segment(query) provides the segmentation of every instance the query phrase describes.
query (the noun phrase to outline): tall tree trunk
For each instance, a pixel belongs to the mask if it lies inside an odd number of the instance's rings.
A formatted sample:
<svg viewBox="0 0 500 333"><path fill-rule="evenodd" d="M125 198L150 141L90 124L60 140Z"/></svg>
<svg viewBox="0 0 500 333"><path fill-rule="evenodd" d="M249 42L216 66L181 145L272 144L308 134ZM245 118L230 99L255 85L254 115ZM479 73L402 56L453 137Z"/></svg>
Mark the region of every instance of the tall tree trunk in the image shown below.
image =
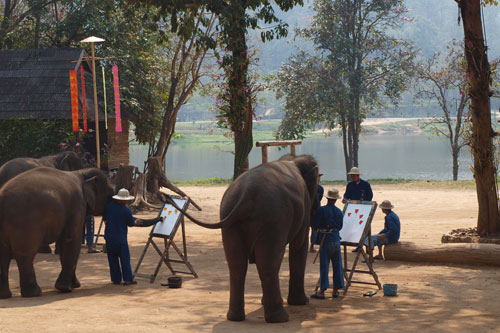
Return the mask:
<svg viewBox="0 0 500 333"><path fill-rule="evenodd" d="M39 48L40 30L40 25L41 15L42 14L38 13L35 20L35 24L34 43L34 48L37 49Z"/></svg>
<svg viewBox="0 0 500 333"><path fill-rule="evenodd" d="M467 62L467 69L470 80L470 93L471 101L470 110L472 122L472 135L471 146L474 159L474 175L476 183L476 189L479 207L477 226L479 235L499 233L499 215L494 160L494 149L492 143L492 133L489 97L490 70L485 48L482 28L480 0L460 0L459 4L463 21L465 49L465 55Z"/></svg>
<svg viewBox="0 0 500 333"><path fill-rule="evenodd" d="M457 181L458 177L459 164L458 161L460 151L460 147L454 144L453 144L451 148L452 148L452 167L453 181Z"/></svg>
<svg viewBox="0 0 500 333"><path fill-rule="evenodd" d="M346 180L349 181L349 177L347 174L352 166L349 156L347 134L347 128L348 124L346 122L345 114L342 114L340 119L342 131L342 137L343 149L345 165L346 174Z"/></svg>
<svg viewBox="0 0 500 333"><path fill-rule="evenodd" d="M233 179L235 179L244 171L246 162L253 145L252 132L252 112L249 108L248 79L247 80L248 67L247 46L246 41L245 14L246 0L233 0L232 5L233 12L232 19L232 27L230 34L228 48L232 53L231 71L228 82L230 97L230 111L232 115L236 116L231 128L234 134L235 146L234 168Z"/></svg>

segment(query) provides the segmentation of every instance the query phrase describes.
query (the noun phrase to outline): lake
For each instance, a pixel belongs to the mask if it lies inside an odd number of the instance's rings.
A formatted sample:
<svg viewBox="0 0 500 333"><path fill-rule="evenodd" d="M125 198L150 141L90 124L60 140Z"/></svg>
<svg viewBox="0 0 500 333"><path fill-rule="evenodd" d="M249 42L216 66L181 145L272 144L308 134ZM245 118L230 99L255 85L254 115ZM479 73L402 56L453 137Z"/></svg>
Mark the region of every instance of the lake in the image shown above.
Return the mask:
<svg viewBox="0 0 500 333"><path fill-rule="evenodd" d="M364 179L379 178L391 178L433 180L452 180L452 162L449 146L445 140L441 137L418 135L367 135L360 138L359 165ZM170 180L177 180L181 181L214 177L231 178L233 173L233 163L232 144L215 143L211 144L183 144L182 140L173 144L169 150L166 161L167 175ZM336 136L306 138L301 145L296 146L297 154L311 154L318 160L321 172L324 173L323 180L345 180L345 170L341 138ZM471 170L472 160L470 152L464 148L461 153L459 173L459 179L468 180L473 178ZM147 147L134 145L130 149L130 164L137 166L142 171L147 154ZM261 149L254 146L249 156L250 168L261 163ZM269 161L276 160L282 155L289 152L289 148L280 151L277 147L269 147Z"/></svg>

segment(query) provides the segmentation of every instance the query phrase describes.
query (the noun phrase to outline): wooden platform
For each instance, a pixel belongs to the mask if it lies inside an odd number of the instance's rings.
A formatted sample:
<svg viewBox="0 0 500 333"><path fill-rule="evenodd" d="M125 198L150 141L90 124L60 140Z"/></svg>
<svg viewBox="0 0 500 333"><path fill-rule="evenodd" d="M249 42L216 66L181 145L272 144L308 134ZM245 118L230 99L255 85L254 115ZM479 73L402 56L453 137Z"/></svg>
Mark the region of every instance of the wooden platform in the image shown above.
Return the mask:
<svg viewBox="0 0 500 333"><path fill-rule="evenodd" d="M388 245L384 247L384 256L386 260L391 260L413 262L422 262L452 264L483 265L500 267L500 245L492 244L473 243L467 244L462 243L427 245L421 245L411 242L398 242L400 243Z"/></svg>

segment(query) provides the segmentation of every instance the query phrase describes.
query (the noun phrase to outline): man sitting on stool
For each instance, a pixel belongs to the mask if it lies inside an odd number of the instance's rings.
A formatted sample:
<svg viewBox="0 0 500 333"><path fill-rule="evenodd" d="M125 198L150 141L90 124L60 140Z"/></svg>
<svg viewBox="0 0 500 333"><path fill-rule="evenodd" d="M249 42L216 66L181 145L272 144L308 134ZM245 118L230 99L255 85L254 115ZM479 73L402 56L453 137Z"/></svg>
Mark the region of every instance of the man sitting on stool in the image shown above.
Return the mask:
<svg viewBox="0 0 500 333"><path fill-rule="evenodd" d="M313 222L313 227L318 229L318 236L322 239L320 247L320 290L311 296L311 298L321 299L325 299L325 290L329 288L329 263L331 259L334 273L333 278L334 282L333 293L334 298L339 296L338 289L344 289L344 278L342 262L339 231L343 225L343 215L341 210L335 206L336 200L341 198L337 189L330 189L325 197L328 199L327 205L319 208L317 212L317 217Z"/></svg>
<svg viewBox="0 0 500 333"><path fill-rule="evenodd" d="M378 255L373 258L376 260L383 260L384 258L382 254L382 245L397 243L400 237L400 221L398 215L392 211L394 207L389 200L384 200L379 206L382 210L385 215L385 220L384 229L377 234L371 236L372 238L372 248L376 245L378 248ZM368 241L366 238L365 245L368 246Z"/></svg>

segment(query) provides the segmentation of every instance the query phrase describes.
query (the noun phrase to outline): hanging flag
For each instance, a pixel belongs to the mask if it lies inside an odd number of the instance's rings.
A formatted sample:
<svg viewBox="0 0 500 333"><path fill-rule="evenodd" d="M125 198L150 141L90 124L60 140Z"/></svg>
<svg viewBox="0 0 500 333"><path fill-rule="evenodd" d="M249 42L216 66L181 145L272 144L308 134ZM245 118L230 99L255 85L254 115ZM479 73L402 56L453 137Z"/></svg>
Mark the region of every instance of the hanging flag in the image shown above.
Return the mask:
<svg viewBox="0 0 500 333"><path fill-rule="evenodd" d="M116 127L116 132L122 132L121 120L120 107L119 85L118 74L118 67L114 64L112 68L113 74L114 89L115 99Z"/></svg>
<svg viewBox="0 0 500 333"><path fill-rule="evenodd" d="M102 71L103 84L104 96L104 104L105 122L105 128L108 129L107 118L107 105L106 88L106 84L104 67L101 67Z"/></svg>
<svg viewBox="0 0 500 333"><path fill-rule="evenodd" d="M86 100L85 82L84 79L84 70L82 64L80 68L81 72L81 79L82 99L82 110L83 124L85 134L88 130L87 125L87 119Z"/></svg>
<svg viewBox="0 0 500 333"><path fill-rule="evenodd" d="M69 71L70 75L70 86L71 98L72 118L73 130L74 132L78 132L79 128L78 121L78 92L77 77L77 73L74 69Z"/></svg>

